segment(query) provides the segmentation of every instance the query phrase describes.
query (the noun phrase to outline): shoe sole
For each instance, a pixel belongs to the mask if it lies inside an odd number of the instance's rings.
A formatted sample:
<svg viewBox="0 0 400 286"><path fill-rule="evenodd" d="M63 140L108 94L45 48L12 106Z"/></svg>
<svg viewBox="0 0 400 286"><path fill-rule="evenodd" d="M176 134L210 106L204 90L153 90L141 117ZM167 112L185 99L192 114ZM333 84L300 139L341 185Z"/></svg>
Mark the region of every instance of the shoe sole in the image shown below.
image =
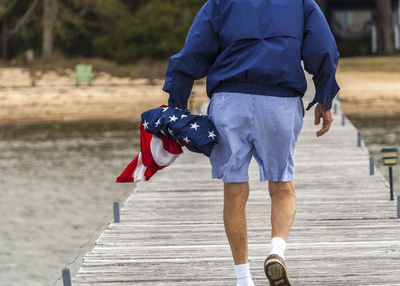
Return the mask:
<svg viewBox="0 0 400 286"><path fill-rule="evenodd" d="M279 260L275 259L271 259L264 265L265 274L268 279L270 283L270 286L292 286L288 276L287 271L285 267Z"/></svg>

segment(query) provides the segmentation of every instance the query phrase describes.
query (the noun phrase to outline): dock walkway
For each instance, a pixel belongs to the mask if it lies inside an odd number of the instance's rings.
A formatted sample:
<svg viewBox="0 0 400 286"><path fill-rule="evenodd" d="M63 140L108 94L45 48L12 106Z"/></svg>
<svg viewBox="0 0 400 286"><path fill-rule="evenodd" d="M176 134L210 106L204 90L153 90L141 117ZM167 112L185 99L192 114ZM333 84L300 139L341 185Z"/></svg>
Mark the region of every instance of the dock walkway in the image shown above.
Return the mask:
<svg viewBox="0 0 400 286"><path fill-rule="evenodd" d="M297 214L289 239L286 256L289 273L295 286L389 285L400 286L400 221L396 219L396 202L389 200L388 184L376 168L374 177L369 175L369 156L365 147L357 147L357 131L347 119L345 126L341 125L341 113L339 107L332 128L324 137L316 138L315 133L317 129L313 124L312 112L307 112L297 148L296 163ZM147 183L139 183L134 192L125 202L121 212L121 223L111 223L99 237L93 250L85 255L81 268L73 279L73 285L121 286L128 285L199 285L236 286L231 255L222 220L223 186L218 180L211 180L209 160L205 157L185 151L173 165L161 171ZM266 183L258 182L258 167L253 161L250 170L250 196L247 209L249 240L249 260L255 285L267 285L263 270L263 263L269 248L270 224L270 204Z"/></svg>

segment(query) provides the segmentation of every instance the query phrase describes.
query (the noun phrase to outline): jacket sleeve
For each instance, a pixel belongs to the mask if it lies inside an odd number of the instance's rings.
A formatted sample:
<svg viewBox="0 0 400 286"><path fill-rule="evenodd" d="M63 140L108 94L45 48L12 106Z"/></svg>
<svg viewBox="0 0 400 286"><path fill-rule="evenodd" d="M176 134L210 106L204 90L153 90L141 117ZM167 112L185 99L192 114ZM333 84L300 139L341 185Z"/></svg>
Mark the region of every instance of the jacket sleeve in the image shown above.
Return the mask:
<svg viewBox="0 0 400 286"><path fill-rule="evenodd" d="M336 81L335 76L339 58L339 54L337 48L334 37L322 12L314 0L304 0L304 14L305 26L302 50L302 57L304 61L304 66L306 71L313 75L313 79L316 90L315 96L312 102L307 107L307 111L316 103L326 104L327 111L331 108L333 99L340 89Z"/></svg>
<svg viewBox="0 0 400 286"><path fill-rule="evenodd" d="M220 48L219 40L217 36L217 32L218 8L214 0L210 0L205 3L196 16L189 31L182 49L179 53L172 56L169 61L164 83L163 90L169 93L169 97L168 104L175 107L186 108L188 99L190 95L193 86L194 80L203 78L207 73L210 67L215 60Z"/></svg>

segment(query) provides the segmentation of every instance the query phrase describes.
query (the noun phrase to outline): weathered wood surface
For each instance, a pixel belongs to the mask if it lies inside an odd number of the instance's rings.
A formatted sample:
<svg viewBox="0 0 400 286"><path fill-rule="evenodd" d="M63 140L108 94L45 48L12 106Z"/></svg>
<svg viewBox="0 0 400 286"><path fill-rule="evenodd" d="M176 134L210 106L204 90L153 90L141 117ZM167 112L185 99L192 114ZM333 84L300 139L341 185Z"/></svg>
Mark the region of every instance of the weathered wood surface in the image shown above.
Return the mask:
<svg viewBox="0 0 400 286"><path fill-rule="evenodd" d="M369 165L368 150L357 147L357 131L347 119L345 126L341 126L341 113L338 109L331 131L320 139L315 137L316 128L313 124L312 112L307 112L297 149L296 166L297 214L290 236L286 256L291 278L295 286L324 285L400 285L400 221L396 219L396 203L389 201L388 185L377 169L374 176L369 176ZM223 191L221 182L211 179L209 160L202 156L187 152L171 166L160 172L149 183L139 183L134 192L126 201L121 211L121 222L117 224L111 223L98 239L92 251L86 254L81 268L73 279L73 285L236 285L231 254L225 235L222 218ZM270 225L270 204L267 192L267 183L259 183L257 165L252 161L250 172L251 192L247 208L249 240L249 251L251 270L256 285L267 285L262 266L269 247Z"/></svg>

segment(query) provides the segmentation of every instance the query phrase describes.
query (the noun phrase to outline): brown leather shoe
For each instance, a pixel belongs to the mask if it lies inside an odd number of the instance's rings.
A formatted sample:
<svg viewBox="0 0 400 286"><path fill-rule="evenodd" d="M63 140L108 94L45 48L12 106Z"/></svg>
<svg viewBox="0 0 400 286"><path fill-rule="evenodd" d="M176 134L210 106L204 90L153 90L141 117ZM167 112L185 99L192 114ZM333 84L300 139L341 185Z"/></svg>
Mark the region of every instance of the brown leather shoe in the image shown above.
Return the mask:
<svg viewBox="0 0 400 286"><path fill-rule="evenodd" d="M270 286L292 286L292 283L290 281L285 264L284 260L278 255L274 254L270 254L267 258L264 263L264 268L266 276L269 280Z"/></svg>

